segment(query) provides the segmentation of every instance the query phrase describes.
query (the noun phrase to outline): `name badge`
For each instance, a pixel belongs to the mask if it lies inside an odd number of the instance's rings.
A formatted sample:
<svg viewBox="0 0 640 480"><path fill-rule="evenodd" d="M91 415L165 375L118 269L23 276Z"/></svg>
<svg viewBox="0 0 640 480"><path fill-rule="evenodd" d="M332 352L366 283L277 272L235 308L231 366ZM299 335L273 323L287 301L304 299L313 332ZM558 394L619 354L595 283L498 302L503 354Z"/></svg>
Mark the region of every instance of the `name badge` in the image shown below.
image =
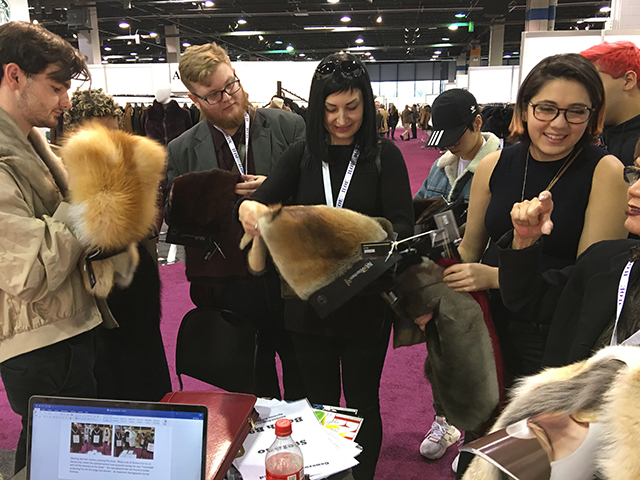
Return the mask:
<svg viewBox="0 0 640 480"><path fill-rule="evenodd" d="M363 258L369 258L386 257L389 253L392 247L392 242L388 241L382 242L373 242L361 243L361 247Z"/></svg>

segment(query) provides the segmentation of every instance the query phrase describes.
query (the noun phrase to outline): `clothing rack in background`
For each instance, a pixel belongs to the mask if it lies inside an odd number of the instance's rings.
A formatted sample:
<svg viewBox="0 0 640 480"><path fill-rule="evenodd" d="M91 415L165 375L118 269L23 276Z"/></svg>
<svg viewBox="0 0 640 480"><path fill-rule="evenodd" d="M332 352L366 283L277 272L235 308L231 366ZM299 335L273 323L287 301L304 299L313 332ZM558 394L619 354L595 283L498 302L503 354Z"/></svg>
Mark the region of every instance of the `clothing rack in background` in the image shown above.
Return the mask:
<svg viewBox="0 0 640 480"><path fill-rule="evenodd" d="M285 92L294 97L295 97L301 101L308 103L308 100L303 97L292 92L282 87L282 83L281 81L277 81L277 96L279 97L283 97L282 92Z"/></svg>

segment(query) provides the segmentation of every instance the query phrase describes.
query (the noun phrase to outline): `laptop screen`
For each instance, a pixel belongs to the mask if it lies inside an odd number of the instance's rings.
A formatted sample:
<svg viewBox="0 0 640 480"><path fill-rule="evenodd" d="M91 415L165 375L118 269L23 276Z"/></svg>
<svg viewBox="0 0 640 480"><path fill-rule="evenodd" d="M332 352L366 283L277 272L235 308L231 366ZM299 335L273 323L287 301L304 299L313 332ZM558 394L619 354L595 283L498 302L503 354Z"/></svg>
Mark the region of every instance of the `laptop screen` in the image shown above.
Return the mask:
<svg viewBox="0 0 640 480"><path fill-rule="evenodd" d="M30 480L70 479L95 480L204 480L206 452L207 410L205 406L46 397L35 397L30 400L27 476Z"/></svg>

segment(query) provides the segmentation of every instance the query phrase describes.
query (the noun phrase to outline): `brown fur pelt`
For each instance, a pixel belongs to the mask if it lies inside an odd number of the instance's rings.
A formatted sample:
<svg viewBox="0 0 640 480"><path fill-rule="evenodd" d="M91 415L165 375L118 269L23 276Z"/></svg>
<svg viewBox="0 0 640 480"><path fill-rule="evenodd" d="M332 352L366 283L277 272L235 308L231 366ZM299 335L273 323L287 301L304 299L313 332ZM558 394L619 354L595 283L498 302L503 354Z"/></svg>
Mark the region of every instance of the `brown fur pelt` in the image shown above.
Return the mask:
<svg viewBox="0 0 640 480"><path fill-rule="evenodd" d="M640 348L629 346L606 347L587 360L564 367L548 369L539 374L523 379L512 392L512 398L492 428L491 432L504 428L517 422L540 414L560 413L599 422L602 426L603 435L600 439L600 447L597 453L598 477L604 480L637 480L640 476L640 459L636 453L640 440ZM472 461L462 480L495 480L505 478L501 472L483 459L476 457Z"/></svg>
<svg viewBox="0 0 640 480"><path fill-rule="evenodd" d="M260 233L277 268L284 279L301 299L306 300L312 293L331 283L362 258L360 243L382 241L389 235L377 220L350 210L319 205L309 206L290 206L284 207L277 205L271 207L258 221ZM243 245L248 243L245 237Z"/></svg>
<svg viewBox="0 0 640 480"><path fill-rule="evenodd" d="M171 205L166 223L184 233L205 235L220 232L223 226L232 220L231 215L237 200L235 189L237 183L240 178L239 174L219 169L212 169L201 172L192 172L178 176L173 180Z"/></svg>
<svg viewBox="0 0 640 480"><path fill-rule="evenodd" d="M489 332L484 321L482 308L470 293L454 292L442 282L443 268L424 256L422 262L411 266L398 277L394 291L398 298L393 307L398 319L394 328L398 333L419 338L418 332L422 333L413 320L428 312L433 312L433 317L427 324L425 330L428 354L425 364L425 373L439 399L448 422L462 430L475 431L491 419L499 404L501 391L496 364L496 357Z"/></svg>
<svg viewBox="0 0 640 480"><path fill-rule="evenodd" d="M96 123L90 123L72 134L61 148L60 154L68 172L69 180L69 219L71 227L82 244L86 246L87 252L97 249L103 251L128 252L128 262L124 262L122 256L115 260L107 259L93 262L97 275L105 275L90 292L105 297L114 281L122 284L132 277L130 262L137 263L131 245L143 240L154 226L157 215L158 183L164 176L166 161L166 150L155 141L116 130L110 130ZM111 262L112 266L100 265L100 262Z"/></svg>

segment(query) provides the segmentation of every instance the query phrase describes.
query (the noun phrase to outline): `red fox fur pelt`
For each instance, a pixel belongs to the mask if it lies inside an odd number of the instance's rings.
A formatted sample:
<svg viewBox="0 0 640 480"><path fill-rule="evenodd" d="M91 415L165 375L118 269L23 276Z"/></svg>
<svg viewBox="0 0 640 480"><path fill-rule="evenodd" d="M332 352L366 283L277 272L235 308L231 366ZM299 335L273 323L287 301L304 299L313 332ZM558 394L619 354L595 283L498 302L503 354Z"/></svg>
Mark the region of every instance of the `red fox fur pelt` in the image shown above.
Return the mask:
<svg viewBox="0 0 640 480"><path fill-rule="evenodd" d="M365 242L383 241L389 236L377 220L350 210L319 205L311 206L286 206L274 205L258 220L259 230L278 270L284 279L301 299L306 300L312 293L329 284L343 274L356 262L362 258L360 243Z"/></svg>
<svg viewBox="0 0 640 480"><path fill-rule="evenodd" d="M83 244L105 250L119 250L132 243L136 243L145 238L155 223L158 213L158 182L165 176L166 152L163 146L147 138L109 129L93 123L73 134L61 149L61 156L68 171L71 209L74 230Z"/></svg>

